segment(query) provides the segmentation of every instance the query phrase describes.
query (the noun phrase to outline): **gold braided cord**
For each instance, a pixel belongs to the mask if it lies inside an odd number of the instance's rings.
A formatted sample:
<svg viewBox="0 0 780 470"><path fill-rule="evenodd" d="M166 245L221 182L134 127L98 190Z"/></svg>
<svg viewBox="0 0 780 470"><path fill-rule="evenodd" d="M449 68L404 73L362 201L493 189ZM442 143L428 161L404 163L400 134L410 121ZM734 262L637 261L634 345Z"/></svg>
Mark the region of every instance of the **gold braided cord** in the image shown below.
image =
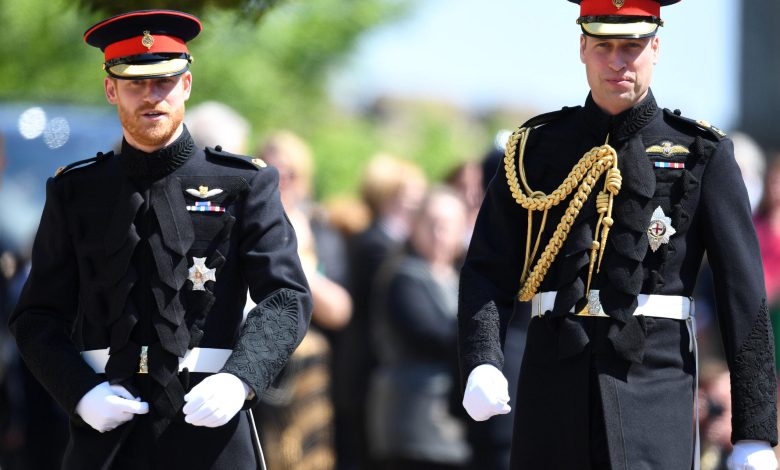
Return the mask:
<svg viewBox="0 0 780 470"><path fill-rule="evenodd" d="M596 258L600 267L609 231L614 222L611 216L614 196L618 194L622 181L617 165L618 160L616 150L606 143L585 153L558 188L549 195L531 189L527 183L523 163L525 147L531 128L521 128L514 132L507 143L504 161L504 166L508 185L515 201L529 212L529 219L525 253L525 259L518 298L522 301L528 301L536 294L543 280L565 241L576 218L600 177L606 173L604 188L597 196L596 204L599 216L592 245L588 282L588 292ZM559 204L576 191L554 233L531 271L529 270L538 249L549 209ZM542 221L533 251L529 251L532 237L532 215L534 211L543 211ZM515 158L518 147L520 152L518 158L519 171L515 164Z"/></svg>

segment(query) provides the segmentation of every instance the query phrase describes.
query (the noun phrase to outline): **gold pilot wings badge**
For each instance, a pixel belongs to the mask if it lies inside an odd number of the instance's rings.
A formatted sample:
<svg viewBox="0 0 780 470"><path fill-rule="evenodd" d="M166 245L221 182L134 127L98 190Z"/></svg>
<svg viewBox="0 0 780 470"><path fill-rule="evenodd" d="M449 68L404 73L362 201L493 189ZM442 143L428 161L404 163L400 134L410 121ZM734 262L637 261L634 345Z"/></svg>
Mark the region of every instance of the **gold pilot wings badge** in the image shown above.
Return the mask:
<svg viewBox="0 0 780 470"><path fill-rule="evenodd" d="M666 157L672 157L682 155L687 155L691 152L686 147L669 141L664 141L659 144L651 146L646 149L646 153L651 154L660 155Z"/></svg>

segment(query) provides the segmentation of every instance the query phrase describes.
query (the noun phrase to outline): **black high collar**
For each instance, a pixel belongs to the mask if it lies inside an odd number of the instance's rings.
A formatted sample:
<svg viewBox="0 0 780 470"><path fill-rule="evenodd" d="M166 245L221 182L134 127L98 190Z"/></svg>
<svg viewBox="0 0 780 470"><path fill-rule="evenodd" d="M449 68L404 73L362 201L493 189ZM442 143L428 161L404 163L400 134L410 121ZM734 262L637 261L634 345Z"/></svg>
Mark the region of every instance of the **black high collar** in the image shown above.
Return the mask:
<svg viewBox="0 0 780 470"><path fill-rule="evenodd" d="M603 140L609 135L609 142L622 141L638 131L650 122L659 110L651 90L648 90L647 96L639 103L633 107L616 115L611 115L602 110L594 101L591 93L587 97L584 108L584 126L592 132L596 138Z"/></svg>
<svg viewBox="0 0 780 470"><path fill-rule="evenodd" d="M122 166L128 176L135 179L152 180L157 180L171 173L183 164L194 154L196 149L193 139L185 126L181 134L174 142L167 146L150 153L137 149L123 139L121 152Z"/></svg>

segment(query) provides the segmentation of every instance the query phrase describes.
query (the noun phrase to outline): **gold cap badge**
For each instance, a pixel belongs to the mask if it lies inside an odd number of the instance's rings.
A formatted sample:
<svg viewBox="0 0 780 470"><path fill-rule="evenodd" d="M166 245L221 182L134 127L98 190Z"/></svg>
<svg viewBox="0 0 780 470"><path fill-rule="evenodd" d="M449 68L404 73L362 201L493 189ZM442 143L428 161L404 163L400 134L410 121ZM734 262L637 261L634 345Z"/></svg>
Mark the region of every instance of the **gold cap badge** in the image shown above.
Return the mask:
<svg viewBox="0 0 780 470"><path fill-rule="evenodd" d="M154 38L153 37L150 33L151 32L147 30L143 32L143 37L141 41L142 45L148 49L149 49L153 46L154 42Z"/></svg>
<svg viewBox="0 0 780 470"><path fill-rule="evenodd" d="M612 0L613 5L618 9L618 10L624 6L625 2L625 0Z"/></svg>

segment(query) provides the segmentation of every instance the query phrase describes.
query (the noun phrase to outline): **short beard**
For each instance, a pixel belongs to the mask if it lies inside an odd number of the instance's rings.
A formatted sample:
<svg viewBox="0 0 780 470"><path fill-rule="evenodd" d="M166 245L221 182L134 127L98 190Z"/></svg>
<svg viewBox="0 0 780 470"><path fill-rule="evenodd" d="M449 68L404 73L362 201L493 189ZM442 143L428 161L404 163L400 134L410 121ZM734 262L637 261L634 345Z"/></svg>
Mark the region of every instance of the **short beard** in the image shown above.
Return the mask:
<svg viewBox="0 0 780 470"><path fill-rule="evenodd" d="M182 123L184 116L184 107L166 110L168 119L157 123L143 123L142 118L133 112L126 109L118 105L118 111L120 122L125 132L132 137L135 142L146 147L161 148L168 144Z"/></svg>

